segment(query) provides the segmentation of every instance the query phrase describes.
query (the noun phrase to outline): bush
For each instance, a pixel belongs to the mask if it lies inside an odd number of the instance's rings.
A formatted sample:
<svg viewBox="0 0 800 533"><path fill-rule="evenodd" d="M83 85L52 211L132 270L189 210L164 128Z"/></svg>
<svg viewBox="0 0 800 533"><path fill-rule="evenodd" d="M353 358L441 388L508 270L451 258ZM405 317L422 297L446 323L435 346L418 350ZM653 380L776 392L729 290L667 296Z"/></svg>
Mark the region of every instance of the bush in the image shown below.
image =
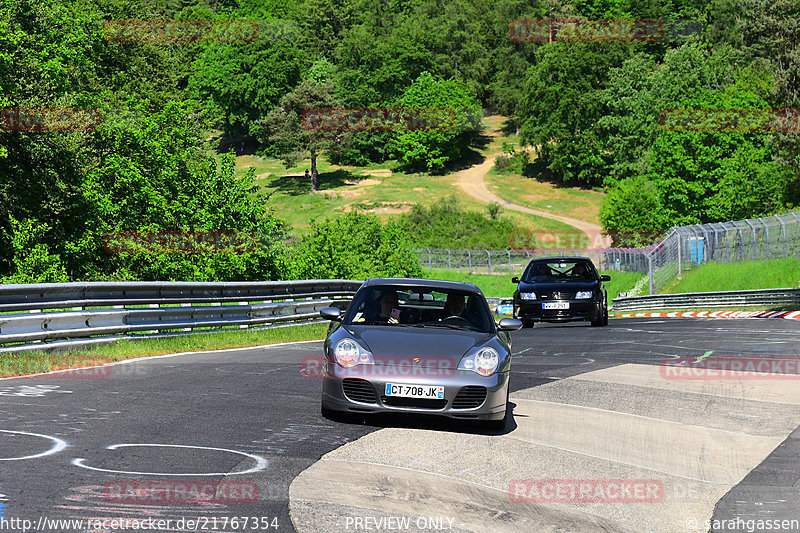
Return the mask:
<svg viewBox="0 0 800 533"><path fill-rule="evenodd" d="M508 247L510 235L516 229L511 222L502 218L489 218L482 212L465 210L459 204L457 199L452 196L440 199L437 203L429 207L419 205L415 205L410 212L403 215L401 219L411 241L418 247L488 249L504 249Z"/></svg>
<svg viewBox="0 0 800 533"><path fill-rule="evenodd" d="M351 212L332 220L328 219L322 222L312 221L311 233L299 241L294 250L293 263L290 267L291 279L366 279L372 277L418 277L422 275L422 270L401 226L395 223L382 224L376 215Z"/></svg>

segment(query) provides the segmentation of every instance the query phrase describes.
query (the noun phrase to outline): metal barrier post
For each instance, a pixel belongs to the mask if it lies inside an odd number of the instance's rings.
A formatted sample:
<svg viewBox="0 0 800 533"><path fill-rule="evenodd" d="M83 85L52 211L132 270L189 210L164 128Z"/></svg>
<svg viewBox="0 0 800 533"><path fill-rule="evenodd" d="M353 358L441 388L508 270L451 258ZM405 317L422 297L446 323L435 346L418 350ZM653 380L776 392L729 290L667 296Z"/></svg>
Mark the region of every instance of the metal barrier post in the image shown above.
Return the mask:
<svg viewBox="0 0 800 533"><path fill-rule="evenodd" d="M489 250L485 250L487 254L488 260L488 274L491 275L492 275L492 269L491 256Z"/></svg>
<svg viewBox="0 0 800 533"><path fill-rule="evenodd" d="M786 230L784 221L780 218L776 217L780 223L781 224L782 232L782 238L783 258L785 259L787 258L786 235Z"/></svg>
<svg viewBox="0 0 800 533"><path fill-rule="evenodd" d="M752 243L753 247L753 260L757 260L756 243L756 230L755 226L751 223L749 219L745 219L745 222L751 227L753 235L753 239Z"/></svg>
<svg viewBox="0 0 800 533"><path fill-rule="evenodd" d="M649 292L650 296L655 293L654 291L655 289L653 279L653 266L652 262L653 258L651 254L648 254L648 270Z"/></svg>

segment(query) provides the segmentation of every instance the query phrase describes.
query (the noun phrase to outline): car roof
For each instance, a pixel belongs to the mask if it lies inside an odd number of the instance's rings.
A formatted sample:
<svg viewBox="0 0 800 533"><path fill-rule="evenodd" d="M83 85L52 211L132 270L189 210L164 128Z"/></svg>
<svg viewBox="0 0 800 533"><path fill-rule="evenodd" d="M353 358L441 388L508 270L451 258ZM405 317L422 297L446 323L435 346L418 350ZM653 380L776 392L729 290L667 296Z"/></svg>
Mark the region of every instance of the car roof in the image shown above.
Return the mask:
<svg viewBox="0 0 800 533"><path fill-rule="evenodd" d="M552 256L548 257L536 258L530 262L543 262L566 261L579 261L577 260L591 261L590 257L572 256Z"/></svg>
<svg viewBox="0 0 800 533"><path fill-rule="evenodd" d="M483 295L482 291L475 285L470 283L462 282L429 279L413 278L371 278L364 282L363 286L386 285L390 285L407 287L422 286L444 289L457 290L471 292Z"/></svg>

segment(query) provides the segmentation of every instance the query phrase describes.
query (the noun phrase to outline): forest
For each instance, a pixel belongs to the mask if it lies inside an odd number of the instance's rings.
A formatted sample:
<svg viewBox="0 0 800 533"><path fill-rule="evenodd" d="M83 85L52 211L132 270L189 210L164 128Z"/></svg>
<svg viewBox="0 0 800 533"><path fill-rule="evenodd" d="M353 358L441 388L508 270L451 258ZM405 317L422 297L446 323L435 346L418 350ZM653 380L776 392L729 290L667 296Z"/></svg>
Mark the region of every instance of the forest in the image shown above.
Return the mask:
<svg viewBox="0 0 800 533"><path fill-rule="evenodd" d="M233 161L240 146L289 163L321 154L334 164L363 165L391 160L402 170L438 175L452 171L480 139L480 128L438 128L420 131L311 131L296 127L305 108L436 108L507 116L508 125L537 156L519 167L526 177L606 192L600 215L604 230L634 236L620 245L644 245L641 236L676 225L737 219L792 211L800 194L800 52L800 4L795 0L227 0L0 0L0 279L4 284L90 280L262 280L419 275L413 230L431 225L421 218L444 210L418 208L411 216L386 222L359 212L312 222L309 234L299 236L273 212L269 197L257 194L252 172L237 176ZM259 245L240 253L177 254L107 253L109 233L161 231L238 232L254 236ZM619 22L617 34L598 20ZM589 30L575 31L575 21L585 21ZM720 121L714 110L734 110Z"/></svg>

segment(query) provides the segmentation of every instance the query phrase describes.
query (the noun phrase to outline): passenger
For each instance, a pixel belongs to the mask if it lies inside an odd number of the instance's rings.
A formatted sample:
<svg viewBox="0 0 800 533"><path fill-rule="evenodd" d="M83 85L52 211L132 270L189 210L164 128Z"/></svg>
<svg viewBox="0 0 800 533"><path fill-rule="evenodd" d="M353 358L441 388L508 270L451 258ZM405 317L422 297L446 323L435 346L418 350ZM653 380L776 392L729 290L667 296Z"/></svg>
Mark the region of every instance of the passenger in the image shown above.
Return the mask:
<svg viewBox="0 0 800 533"><path fill-rule="evenodd" d="M541 278L542 277L549 277L552 275L552 271L548 265L543 263L537 267L537 276Z"/></svg>

